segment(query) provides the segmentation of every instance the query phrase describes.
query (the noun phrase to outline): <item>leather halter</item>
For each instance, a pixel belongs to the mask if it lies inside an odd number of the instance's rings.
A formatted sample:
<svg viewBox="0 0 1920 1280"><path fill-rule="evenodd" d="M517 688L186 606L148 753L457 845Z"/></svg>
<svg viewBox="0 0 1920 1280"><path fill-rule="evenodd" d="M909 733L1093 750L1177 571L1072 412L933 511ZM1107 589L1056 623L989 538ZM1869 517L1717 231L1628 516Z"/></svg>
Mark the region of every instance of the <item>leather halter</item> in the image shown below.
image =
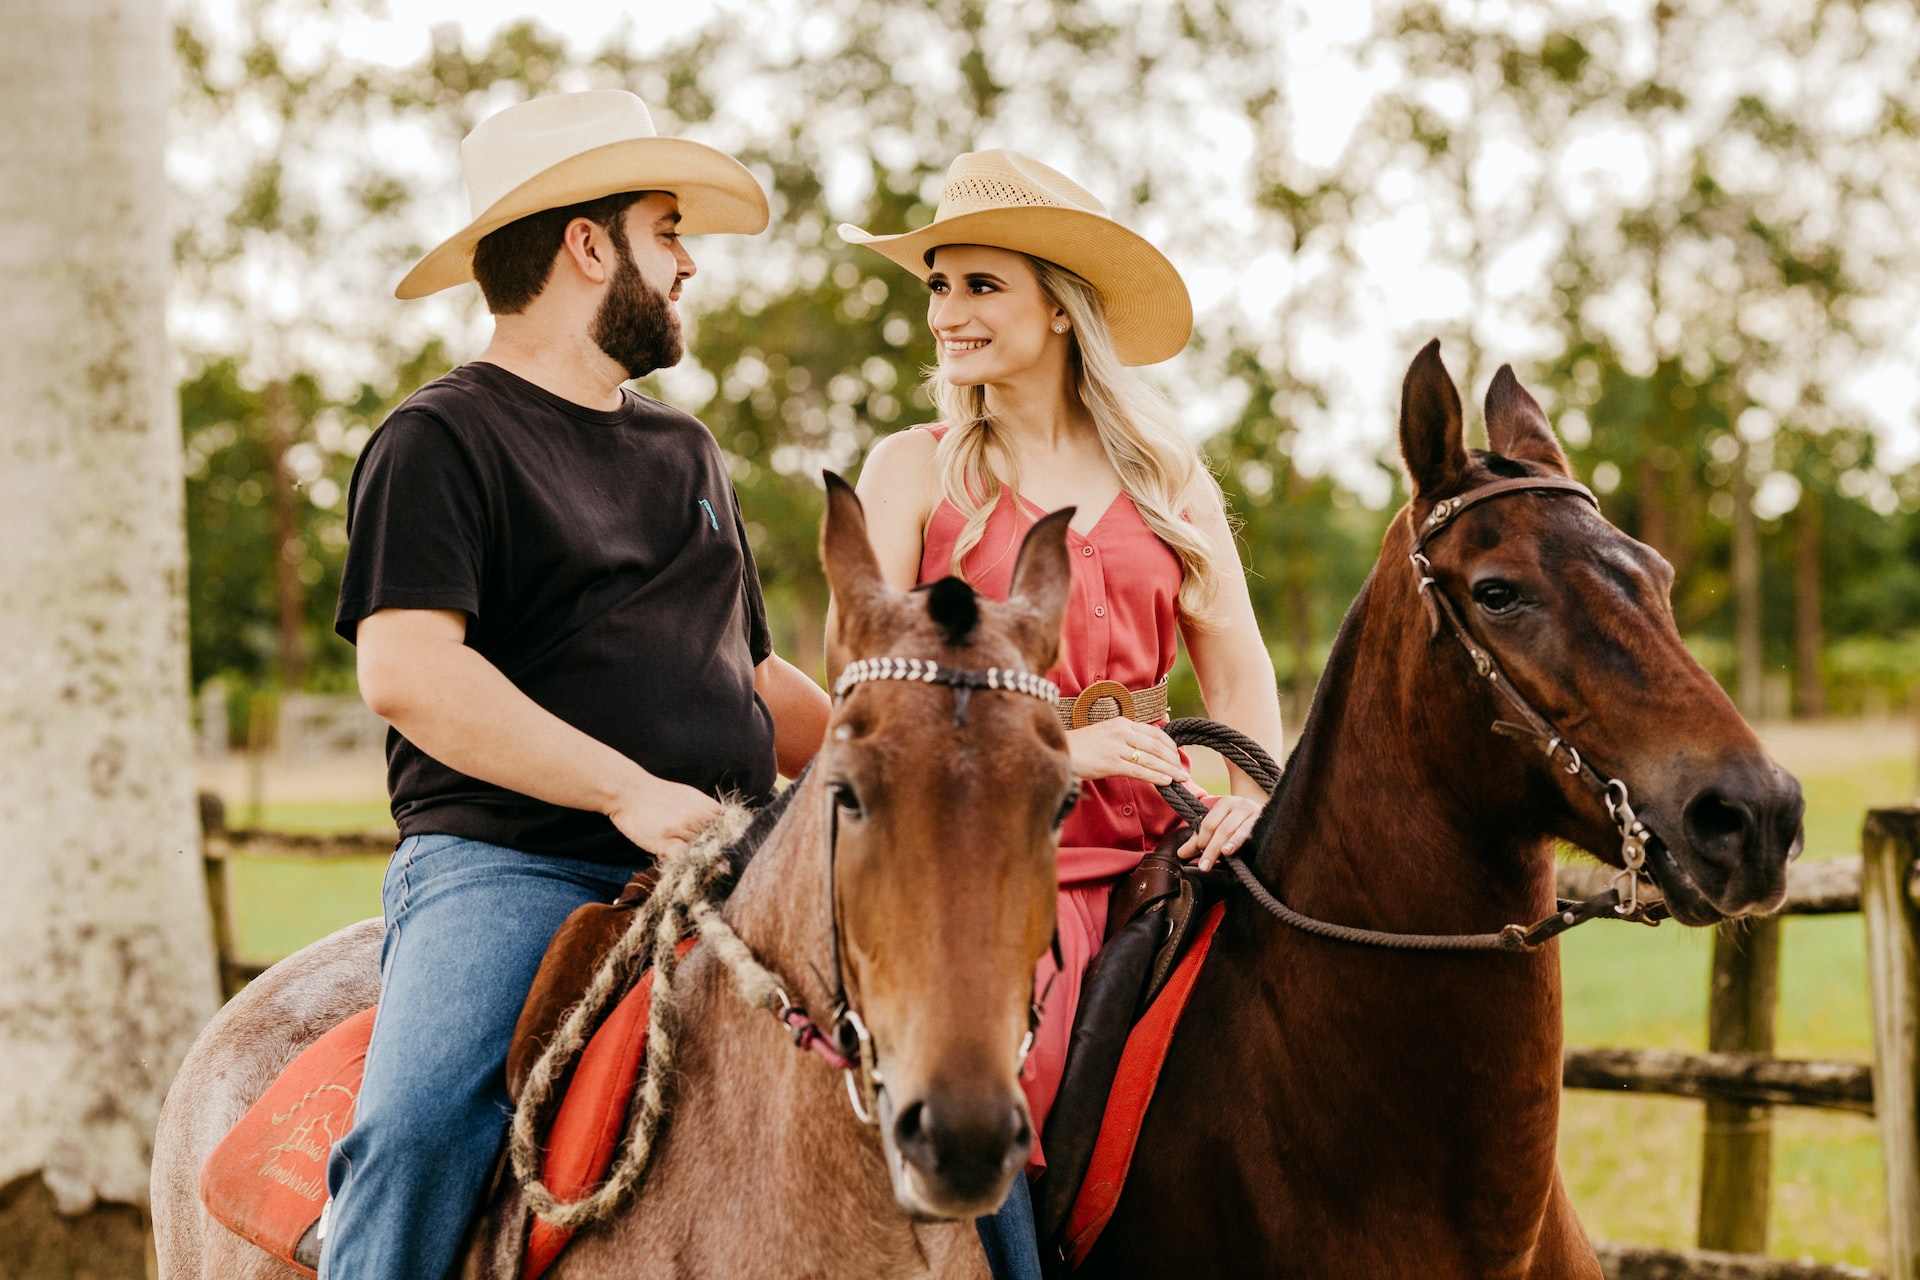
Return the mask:
<svg viewBox="0 0 1920 1280"><path fill-rule="evenodd" d="M1491 482L1457 497L1436 502L1416 532L1408 555L1435 635L1443 624L1464 648L1477 673L1491 684L1520 722L1496 720L1492 727L1498 734L1538 743L1546 756L1600 800L1621 837L1622 871L1614 877L1613 891L1623 891L1621 901L1612 909L1624 917L1638 911L1638 875L1644 865L1651 834L1633 811L1626 782L1600 774L1567 739L1508 679L1491 651L1475 640L1453 602L1437 585L1424 549L1451 526L1460 513L1486 501L1521 492L1573 493L1599 509L1598 501L1586 486L1565 477L1520 477Z"/></svg>
<svg viewBox="0 0 1920 1280"><path fill-rule="evenodd" d="M1424 549L1464 511L1485 501L1519 492L1572 493L1599 507L1587 487L1562 477L1525 477L1495 481L1435 504L1415 533L1408 555L1435 636L1444 624L1466 651L1477 673L1493 685L1521 722L1494 721L1495 732L1540 743L1547 756L1601 799L1622 840L1622 870L1612 878L1612 887L1582 902L1560 900L1556 913L1530 925L1511 924L1493 933L1446 935L1396 933L1332 923L1299 913L1280 901L1239 857L1224 864L1263 908L1288 925L1312 935L1357 944L1412 951L1531 951L1574 926L1604 915L1654 925L1668 916L1664 902L1639 906L1638 879L1652 835L1633 812L1626 782L1602 775L1583 759L1576 748L1512 685L1489 650L1475 640L1454 605L1438 587ZM1258 744L1229 727L1202 720L1177 720L1166 727L1177 743L1203 742L1226 755L1271 793L1279 782L1279 769ZM1197 830L1205 811L1180 787L1157 788L1170 805Z"/></svg>
<svg viewBox="0 0 1920 1280"><path fill-rule="evenodd" d="M857 1118L864 1124L877 1124L877 1095L884 1082L871 1034L847 995L841 952L836 873L840 805L830 780L828 786L827 892L829 896L831 964L835 988L830 1040L839 1053L850 1103ZM977 690L1009 691L1040 699L1053 706L1059 698L1058 686L1038 675L1009 668L960 669L917 658L882 657L855 661L845 667L834 686L833 696L836 706L859 684L884 680L943 685L954 688L956 699L953 725L964 725L971 694ZM811 1048L807 1041L820 1035L813 1021L780 993L781 1009L775 1011L794 1032L795 1042ZM1037 1034L1044 996L1036 994L1029 1003L1029 1026L1018 1052L1017 1068L1023 1065ZM1060 953L1057 931L1052 944L1058 967Z"/></svg>

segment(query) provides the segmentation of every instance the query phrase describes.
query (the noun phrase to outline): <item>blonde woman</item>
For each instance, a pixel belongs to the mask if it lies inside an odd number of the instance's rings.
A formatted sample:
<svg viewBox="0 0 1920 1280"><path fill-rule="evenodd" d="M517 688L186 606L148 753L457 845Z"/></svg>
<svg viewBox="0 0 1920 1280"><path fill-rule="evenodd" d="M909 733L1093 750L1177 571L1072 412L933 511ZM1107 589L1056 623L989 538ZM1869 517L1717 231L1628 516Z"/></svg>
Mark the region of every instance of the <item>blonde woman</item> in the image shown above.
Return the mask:
<svg viewBox="0 0 1920 1280"><path fill-rule="evenodd" d="M1259 632L1219 490L1167 402L1127 369L1175 356L1191 336L1191 304L1179 273L1149 242L1111 220L1098 200L1059 172L1015 152L987 151L963 155L950 167L935 220L921 231L884 237L842 226L841 237L874 250L926 280L938 362L928 381L940 422L894 434L875 445L857 485L883 573L902 589L956 574L987 595L1005 597L1019 541L1040 514L1075 507L1068 537L1074 576L1060 664L1050 675L1066 696L1127 692L1134 716L1111 714L1119 698L1080 698L1080 712L1111 715L1066 734L1083 795L1061 832L1058 917L1063 969L1044 959L1036 988L1050 994L1024 1082L1039 1133L1060 1081L1083 973L1102 939L1111 887L1178 822L1154 786L1189 779L1188 761L1166 734L1165 680L1184 638L1209 714L1253 737L1279 759L1281 727L1273 668ZM1206 866L1238 850L1251 832L1264 794L1237 770L1198 834L1180 849Z"/></svg>

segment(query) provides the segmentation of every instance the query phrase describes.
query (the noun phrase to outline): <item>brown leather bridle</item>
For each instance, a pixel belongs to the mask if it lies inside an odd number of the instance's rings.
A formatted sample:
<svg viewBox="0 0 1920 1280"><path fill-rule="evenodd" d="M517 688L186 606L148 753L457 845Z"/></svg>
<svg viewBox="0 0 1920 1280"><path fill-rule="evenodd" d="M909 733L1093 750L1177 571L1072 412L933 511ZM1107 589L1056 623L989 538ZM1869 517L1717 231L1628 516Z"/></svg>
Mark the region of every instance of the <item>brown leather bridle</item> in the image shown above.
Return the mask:
<svg viewBox="0 0 1920 1280"><path fill-rule="evenodd" d="M808 1035L801 1025L813 1029L812 1035L838 1052L839 1060L828 1059L844 1071L848 1097L856 1117L864 1124L877 1124L879 1092L885 1084L872 1036L848 995L842 958L841 929L836 881L839 822L843 801L832 778L827 783L826 885L829 905L831 966L835 990L829 1033L819 1033L817 1025L781 993L779 1015L794 1031L796 1043L821 1050L801 1037ZM1058 704L1059 687L1039 675L1010 668L961 669L918 658L883 656L848 663L833 686L833 698L836 708L860 683L891 681L943 685L955 690L953 726L964 726L971 695L978 690L1007 691ZM1017 1051L1016 1070L1023 1066L1038 1034L1046 992L1033 992L1030 998L1028 1029ZM1064 967L1057 930L1051 944L1056 970Z"/></svg>
<svg viewBox="0 0 1920 1280"><path fill-rule="evenodd" d="M1615 912L1624 917L1638 911L1639 874L1645 863L1647 845L1652 835L1634 813L1625 781L1601 775L1566 738L1508 679L1491 651L1475 640L1450 598L1436 586L1425 548L1467 509L1493 499L1520 492L1573 493L1599 509L1598 501L1587 487L1571 479L1559 477L1521 477L1490 482L1457 497L1436 502L1415 533L1408 556L1434 633L1443 623L1464 648L1475 669L1501 696L1520 722L1496 720L1491 727L1499 734L1539 744L1545 755L1602 802L1621 839L1622 869L1614 879L1614 888L1625 890Z"/></svg>
<svg viewBox="0 0 1920 1280"><path fill-rule="evenodd" d="M1416 530L1407 556L1434 635L1444 626L1464 649L1476 672L1492 685L1517 720L1495 719L1491 728L1502 735L1535 742L1555 765L1577 780L1602 803L1621 840L1621 866L1607 890L1582 902L1560 900L1555 914L1528 926L1513 924L1493 933L1454 935L1404 934L1341 925L1306 916L1281 903L1240 858L1227 859L1225 864L1262 906L1289 925L1314 935L1347 942L1406 950L1489 950L1530 951L1577 924L1603 916L1655 924L1668 915L1664 903L1639 904L1640 878L1652 834L1634 812L1627 783L1598 772L1558 728L1513 685L1490 650L1474 638L1456 607L1436 583L1425 548L1466 510L1490 500L1522 492L1573 493L1600 509L1587 487L1563 477L1523 477L1494 481L1435 503ZM1232 730L1209 721L1174 721L1167 729L1178 742L1202 742L1222 752L1271 793L1278 780L1278 768L1257 744ZM1160 787L1159 791L1195 827L1205 812L1182 788Z"/></svg>

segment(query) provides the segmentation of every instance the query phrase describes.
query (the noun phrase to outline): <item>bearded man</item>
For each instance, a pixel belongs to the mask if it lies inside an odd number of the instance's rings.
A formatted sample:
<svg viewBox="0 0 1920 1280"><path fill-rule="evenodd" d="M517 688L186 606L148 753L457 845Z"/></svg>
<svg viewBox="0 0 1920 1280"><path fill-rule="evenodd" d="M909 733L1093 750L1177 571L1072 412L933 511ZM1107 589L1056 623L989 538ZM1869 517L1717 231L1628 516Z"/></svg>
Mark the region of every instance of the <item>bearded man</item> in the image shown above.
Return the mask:
<svg viewBox="0 0 1920 1280"><path fill-rule="evenodd" d="M512 1031L549 939L577 906L612 899L649 858L679 851L719 812L719 794L767 799L778 771L796 775L821 743L829 702L812 680L773 654L753 559L723 456L702 423L624 385L682 358L676 302L695 269L681 232L759 233L769 221L765 195L743 165L702 144L655 136L645 105L624 91L537 98L484 120L461 146L475 220L416 264L396 292L407 299L477 280L496 324L483 355L417 391L386 420L358 462L350 492L349 543L336 629L356 647L361 696L388 722L389 789L401 839L385 879L381 999L353 1129L332 1151L320 1275L335 1280L428 1280L448 1274L484 1192L510 1112L503 1069Z"/></svg>

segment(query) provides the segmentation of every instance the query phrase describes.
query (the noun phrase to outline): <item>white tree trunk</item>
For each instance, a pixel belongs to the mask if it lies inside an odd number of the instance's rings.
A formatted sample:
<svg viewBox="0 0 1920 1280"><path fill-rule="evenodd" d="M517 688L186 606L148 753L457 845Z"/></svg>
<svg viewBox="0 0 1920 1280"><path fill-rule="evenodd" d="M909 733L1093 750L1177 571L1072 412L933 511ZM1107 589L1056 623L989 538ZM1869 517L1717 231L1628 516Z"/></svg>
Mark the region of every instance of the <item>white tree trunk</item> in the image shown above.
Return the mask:
<svg viewBox="0 0 1920 1280"><path fill-rule="evenodd" d="M144 1204L155 1115L173 1070L218 1001L194 803L187 692L181 461L175 392L163 310L172 254L164 204L163 150L171 47L166 6L155 0L8 0L0 66L0 320L0 1185L40 1170L62 1212L81 1212L97 1199Z"/></svg>

